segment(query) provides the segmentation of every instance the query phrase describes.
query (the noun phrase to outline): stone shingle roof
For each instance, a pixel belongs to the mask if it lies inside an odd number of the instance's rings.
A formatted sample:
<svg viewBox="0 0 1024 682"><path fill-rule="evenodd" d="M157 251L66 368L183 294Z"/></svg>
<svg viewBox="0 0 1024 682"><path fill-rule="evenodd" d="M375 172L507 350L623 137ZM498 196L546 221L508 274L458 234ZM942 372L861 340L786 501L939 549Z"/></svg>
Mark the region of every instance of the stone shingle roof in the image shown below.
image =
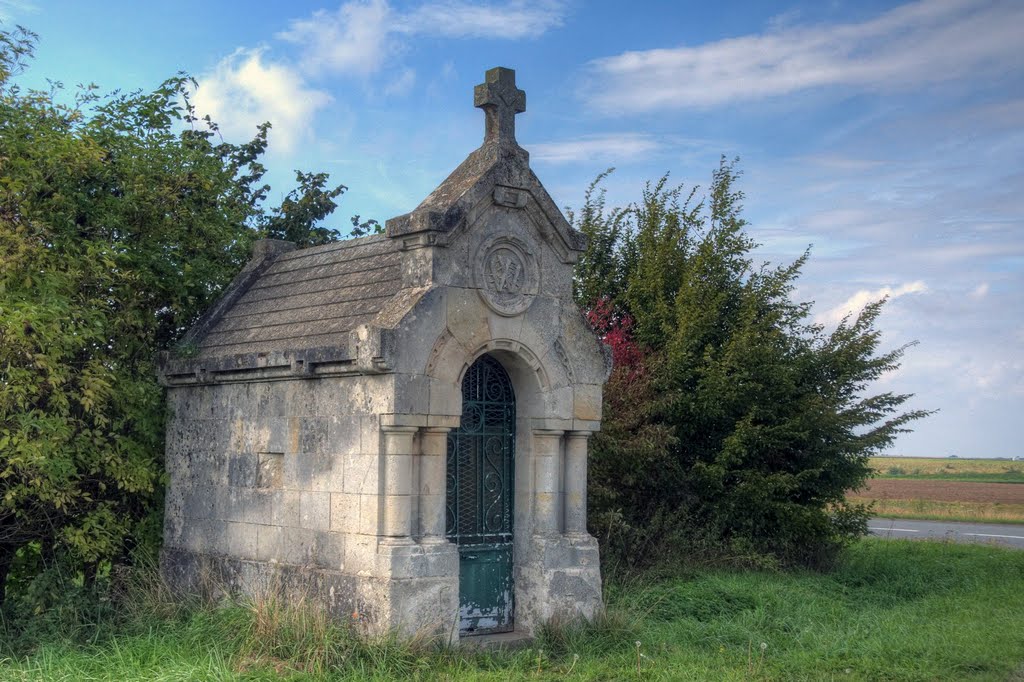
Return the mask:
<svg viewBox="0 0 1024 682"><path fill-rule="evenodd" d="M302 350L335 346L346 347L348 331L374 318L384 305L400 288L401 273L399 244L382 234L283 253L277 256L267 268L253 277L216 319L209 320L202 333L195 339L199 359L232 355Z"/></svg>

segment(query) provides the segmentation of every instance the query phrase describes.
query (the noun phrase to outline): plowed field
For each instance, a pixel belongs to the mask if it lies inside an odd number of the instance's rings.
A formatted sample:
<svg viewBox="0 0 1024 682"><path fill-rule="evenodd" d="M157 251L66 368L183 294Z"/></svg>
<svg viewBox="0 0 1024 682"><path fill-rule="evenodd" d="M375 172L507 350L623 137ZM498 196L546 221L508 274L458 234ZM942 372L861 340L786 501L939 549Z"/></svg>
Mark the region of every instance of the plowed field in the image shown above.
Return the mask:
<svg viewBox="0 0 1024 682"><path fill-rule="evenodd" d="M883 500L927 500L957 502L982 502L1006 504L1024 504L1024 485L1004 483L955 482L903 479L872 479L866 488L849 495L854 497Z"/></svg>

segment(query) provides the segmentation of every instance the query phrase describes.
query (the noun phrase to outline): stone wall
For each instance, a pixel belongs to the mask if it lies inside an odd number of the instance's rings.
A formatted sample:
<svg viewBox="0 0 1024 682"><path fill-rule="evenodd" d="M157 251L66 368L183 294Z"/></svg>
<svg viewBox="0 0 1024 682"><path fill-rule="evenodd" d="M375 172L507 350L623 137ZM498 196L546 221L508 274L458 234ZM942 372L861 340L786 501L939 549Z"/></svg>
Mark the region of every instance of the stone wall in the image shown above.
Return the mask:
<svg viewBox="0 0 1024 682"><path fill-rule="evenodd" d="M390 392L382 390L385 377L364 377L359 383L341 378L179 387L169 390L169 414L166 453L170 481L165 520L165 554L175 554L176 580L192 584L200 578L198 557L191 576L187 556L203 557L206 569L218 574L217 557L231 557L234 568L224 573L233 581L258 579L253 570L239 570L239 562L258 562L293 573L300 569L360 576L373 574L378 530L379 413ZM251 593L258 583L229 586Z"/></svg>

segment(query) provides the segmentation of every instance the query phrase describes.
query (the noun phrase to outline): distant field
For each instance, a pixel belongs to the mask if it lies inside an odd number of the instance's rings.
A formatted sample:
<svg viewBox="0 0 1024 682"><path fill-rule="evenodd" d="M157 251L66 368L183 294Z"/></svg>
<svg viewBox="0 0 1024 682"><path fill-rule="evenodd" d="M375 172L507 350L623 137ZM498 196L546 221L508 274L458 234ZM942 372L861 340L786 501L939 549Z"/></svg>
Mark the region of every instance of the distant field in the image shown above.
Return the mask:
<svg viewBox="0 0 1024 682"><path fill-rule="evenodd" d="M939 501L1014 504L1024 505L1024 486L1013 484L964 481L905 479L881 479L870 479L865 489L854 494L875 499L922 499Z"/></svg>
<svg viewBox="0 0 1024 682"><path fill-rule="evenodd" d="M873 501L875 515L912 519L977 522L1024 523L1024 484L1024 462L986 459L908 458L877 457L870 460L876 475L865 489L849 493L848 498L857 501Z"/></svg>
<svg viewBox="0 0 1024 682"><path fill-rule="evenodd" d="M890 478L1001 483L1024 483L1024 461L997 460L989 459L872 457L869 463L880 478Z"/></svg>
<svg viewBox="0 0 1024 682"><path fill-rule="evenodd" d="M981 523L1005 523L1024 524L1024 504L1007 504L976 502L962 502L922 500L893 500L882 499L874 501L873 514L882 517L922 520L953 521Z"/></svg>

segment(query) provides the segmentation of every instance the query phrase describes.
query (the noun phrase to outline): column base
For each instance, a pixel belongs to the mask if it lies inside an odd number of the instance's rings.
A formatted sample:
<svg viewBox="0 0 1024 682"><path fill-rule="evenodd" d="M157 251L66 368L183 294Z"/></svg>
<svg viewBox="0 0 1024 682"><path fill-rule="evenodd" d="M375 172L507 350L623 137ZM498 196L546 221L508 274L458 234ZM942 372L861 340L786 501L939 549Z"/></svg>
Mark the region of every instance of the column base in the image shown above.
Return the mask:
<svg viewBox="0 0 1024 682"><path fill-rule="evenodd" d="M372 599L377 604L375 621L368 624L367 630L370 635L382 635L393 632L405 637L449 641L454 636L457 640L459 556L456 546L444 540L436 543L420 544L413 543L398 545L382 543L378 546L376 575L369 580Z"/></svg>
<svg viewBox="0 0 1024 682"><path fill-rule="evenodd" d="M380 540L380 545L399 546L415 546L417 543L410 537L385 537Z"/></svg>
<svg viewBox="0 0 1024 682"><path fill-rule="evenodd" d="M530 541L530 560L517 571L517 627L522 626L528 631L534 631L540 625L551 620L568 621L581 618L592 619L603 610L599 557L597 540L588 534L570 535L534 535Z"/></svg>

